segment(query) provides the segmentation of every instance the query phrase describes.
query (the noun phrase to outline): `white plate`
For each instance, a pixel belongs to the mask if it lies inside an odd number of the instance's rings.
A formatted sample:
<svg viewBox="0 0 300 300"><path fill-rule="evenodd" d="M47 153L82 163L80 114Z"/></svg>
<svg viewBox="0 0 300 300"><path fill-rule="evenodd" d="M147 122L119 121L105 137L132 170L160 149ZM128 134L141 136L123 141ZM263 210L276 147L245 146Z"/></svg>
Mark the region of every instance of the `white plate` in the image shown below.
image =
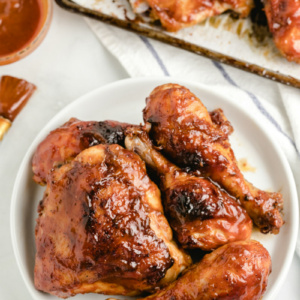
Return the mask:
<svg viewBox="0 0 300 300"><path fill-rule="evenodd" d="M270 276L267 291L263 299L273 299L284 280L290 265L295 247L298 224L298 205L295 184L289 165L281 150L271 139L266 131L261 126L258 120L248 114L246 109L241 106L236 99L231 99L222 94L222 87L209 88L199 84L168 78L142 78L123 80L98 89L80 98L69 105L59 113L44 127L36 138L27 152L20 167L15 183L11 207L11 230L13 246L19 269L28 288L34 299L55 299L56 297L39 292L34 288L33 277L35 249L34 230L38 202L42 199L44 188L37 185L32 181L31 160L37 146L50 131L61 125L72 117L76 117L83 120L102 120L111 119L125 122L138 123L142 122L142 110L145 105L145 99L156 86L169 82L179 83L187 87L200 98L209 110L220 107L231 122L235 130L230 139L237 158L247 158L248 163L257 170L253 173L245 173L246 178L262 189L282 192L284 199L284 218L286 222L279 235L264 235L255 230L252 237L259 241L267 248L271 255L273 264L273 270ZM75 296L77 300L84 299L106 299L107 296L92 294Z"/></svg>

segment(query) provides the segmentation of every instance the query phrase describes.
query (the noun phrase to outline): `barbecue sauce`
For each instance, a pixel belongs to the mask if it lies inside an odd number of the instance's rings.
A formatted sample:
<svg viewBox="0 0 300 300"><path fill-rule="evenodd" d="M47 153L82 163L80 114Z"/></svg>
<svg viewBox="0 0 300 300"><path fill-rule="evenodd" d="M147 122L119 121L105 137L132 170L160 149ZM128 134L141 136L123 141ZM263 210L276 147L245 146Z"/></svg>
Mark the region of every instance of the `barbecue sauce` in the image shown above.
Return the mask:
<svg viewBox="0 0 300 300"><path fill-rule="evenodd" d="M0 3L0 58L5 57L21 50L28 45L34 40L42 25L42 15L41 0L1 0Z"/></svg>

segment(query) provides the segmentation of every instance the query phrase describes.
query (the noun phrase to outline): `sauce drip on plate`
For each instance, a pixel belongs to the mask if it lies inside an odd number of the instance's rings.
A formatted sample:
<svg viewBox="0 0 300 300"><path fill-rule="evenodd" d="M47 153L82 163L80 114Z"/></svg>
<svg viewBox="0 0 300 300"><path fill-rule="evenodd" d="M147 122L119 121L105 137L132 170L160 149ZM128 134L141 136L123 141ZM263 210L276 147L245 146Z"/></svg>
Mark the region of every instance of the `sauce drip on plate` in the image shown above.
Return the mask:
<svg viewBox="0 0 300 300"><path fill-rule="evenodd" d="M21 50L28 44L33 41L36 35L40 28L42 21L41 5L40 0L0 0L0 56L6 56L12 53L17 52Z"/></svg>

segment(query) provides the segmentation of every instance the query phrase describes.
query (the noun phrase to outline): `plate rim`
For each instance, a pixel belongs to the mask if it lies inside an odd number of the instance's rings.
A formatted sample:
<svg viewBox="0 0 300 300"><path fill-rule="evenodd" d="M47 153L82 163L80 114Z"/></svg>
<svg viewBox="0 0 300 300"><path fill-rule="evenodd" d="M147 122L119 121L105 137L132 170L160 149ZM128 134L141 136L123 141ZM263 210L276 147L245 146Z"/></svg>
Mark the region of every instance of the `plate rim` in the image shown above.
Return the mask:
<svg viewBox="0 0 300 300"><path fill-rule="evenodd" d="M275 280L273 288L269 292L268 299L272 299L276 296L286 277L291 265L296 246L299 223L298 202L298 196L294 176L288 161L282 149L276 144L274 139L270 137L265 127L261 126L257 119L248 113L246 109L238 102L236 102L225 95L217 91L220 89L212 89L215 87L239 91L239 89L235 87L224 85L207 85L195 81L180 79L175 77L155 76L148 77L128 78L116 81L99 87L77 98L59 111L42 127L27 149L19 167L14 183L11 197L10 212L10 232L14 255L17 263L18 269L27 288L33 298L39 300L36 296L36 290L29 279L22 265L22 261L16 236L16 219L14 216L17 205L18 187L27 163L30 161L34 150L45 135L49 133L49 129L55 122L58 119L67 112L69 108L83 102L97 94L113 88L117 88L126 87L126 85L135 84L163 84L169 82L175 82L179 84L188 86L189 90L192 86L209 93L223 100L238 109L243 111L259 128L267 138L269 142L280 158L288 177L289 189L291 196L291 214L293 218L293 222L291 225L291 238L287 252L282 266L282 270Z"/></svg>

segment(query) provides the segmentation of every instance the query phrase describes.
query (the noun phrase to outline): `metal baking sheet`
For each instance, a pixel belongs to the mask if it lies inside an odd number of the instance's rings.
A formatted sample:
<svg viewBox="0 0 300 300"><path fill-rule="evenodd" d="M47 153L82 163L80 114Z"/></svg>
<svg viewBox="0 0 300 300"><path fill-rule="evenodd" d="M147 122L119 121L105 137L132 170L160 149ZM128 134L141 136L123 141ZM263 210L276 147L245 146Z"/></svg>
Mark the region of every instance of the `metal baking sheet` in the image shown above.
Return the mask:
<svg viewBox="0 0 300 300"><path fill-rule="evenodd" d="M127 0L55 0L58 5L72 12L78 13L128 30L186 50L235 67L281 83L300 88L300 65L293 62L289 62L282 56L276 48L271 38L267 36L262 39L258 39L253 31L253 25L250 18L244 19L234 19L227 14L207 19L206 21L188 28L185 28L175 33L171 33L164 30L160 26L151 24L143 21L140 17L134 14Z"/></svg>

